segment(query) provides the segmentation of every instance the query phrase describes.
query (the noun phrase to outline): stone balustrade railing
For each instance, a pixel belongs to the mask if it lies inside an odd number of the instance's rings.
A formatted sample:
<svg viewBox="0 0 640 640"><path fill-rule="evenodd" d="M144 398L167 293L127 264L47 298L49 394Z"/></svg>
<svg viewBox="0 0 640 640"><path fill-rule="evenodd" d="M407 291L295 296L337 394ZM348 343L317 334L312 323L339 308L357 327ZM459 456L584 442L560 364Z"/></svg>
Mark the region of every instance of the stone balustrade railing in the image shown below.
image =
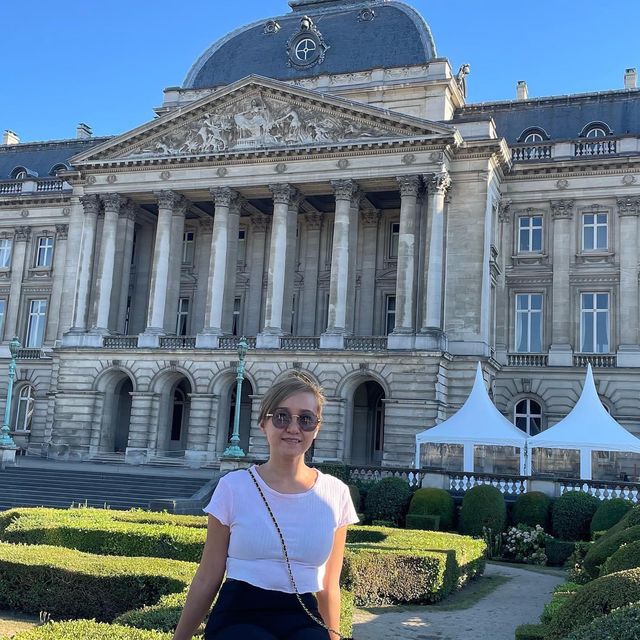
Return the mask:
<svg viewBox="0 0 640 640"><path fill-rule="evenodd" d="M349 475L352 480L371 481L378 481L387 477L397 477L406 481L412 487L420 487L425 473L423 470L408 468L377 467L369 466L352 466L348 467L349 471Z"/></svg>
<svg viewBox="0 0 640 640"><path fill-rule="evenodd" d="M22 348L18 350L17 359L20 360L39 360L45 357L41 349L39 348Z"/></svg>
<svg viewBox="0 0 640 640"><path fill-rule="evenodd" d="M280 339L280 348L284 350L305 351L318 350L320 347L320 337L285 336Z"/></svg>
<svg viewBox="0 0 640 640"><path fill-rule="evenodd" d="M613 137L609 136L604 138L585 138L569 140L551 141L542 141L534 143L520 143L510 145L513 162L535 162L551 160L578 158L586 158L638 152L640 148L640 136L621 136Z"/></svg>
<svg viewBox="0 0 640 640"><path fill-rule="evenodd" d="M219 340L219 349L233 350L237 350L241 337L237 336L222 336ZM247 337L246 340L249 349L256 349L256 337Z"/></svg>
<svg viewBox="0 0 640 640"><path fill-rule="evenodd" d="M617 153L617 140L613 139L599 138L594 139L587 139L579 141L574 144L574 153L575 157L610 155Z"/></svg>
<svg viewBox="0 0 640 640"><path fill-rule="evenodd" d="M519 367L543 367L548 365L548 354L532 353L513 353L507 355L507 362L508 366Z"/></svg>
<svg viewBox="0 0 640 640"><path fill-rule="evenodd" d="M351 336L345 338L345 350L358 351L386 351L388 342L387 336Z"/></svg>
<svg viewBox="0 0 640 640"><path fill-rule="evenodd" d="M559 494L561 495L567 491L581 491L594 496L601 500L605 500L615 498L623 498L638 504L640 497L640 483L624 481L615 482L605 481L562 479L557 481L559 485Z"/></svg>
<svg viewBox="0 0 640 640"><path fill-rule="evenodd" d="M161 336L159 339L159 345L161 349L176 350L192 350L196 348L196 336Z"/></svg>
<svg viewBox="0 0 640 640"><path fill-rule="evenodd" d="M37 178L22 180L8 180L0 181L0 196L10 196L49 193L61 192L72 189L65 181L59 178L50 177L44 178Z"/></svg>
<svg viewBox="0 0 640 640"><path fill-rule="evenodd" d="M123 350L134 349L138 347L138 336L105 336L103 339L103 347L105 348L117 350Z"/></svg>
<svg viewBox="0 0 640 640"><path fill-rule="evenodd" d="M617 366L617 358L615 354L575 354L573 357L573 364L577 367L585 367L589 364L595 368L613 368Z"/></svg>
<svg viewBox="0 0 640 640"><path fill-rule="evenodd" d="M496 487L502 493L507 496L516 496L527 492L529 478L525 476L498 475L494 474L463 472L448 472L449 480L449 490L458 493L463 493L475 486L487 484Z"/></svg>
<svg viewBox="0 0 640 640"><path fill-rule="evenodd" d="M0 181L0 195L16 195L22 193L22 181Z"/></svg>
<svg viewBox="0 0 640 640"><path fill-rule="evenodd" d="M533 160L552 159L553 144L536 144L512 145L512 161L526 161Z"/></svg>

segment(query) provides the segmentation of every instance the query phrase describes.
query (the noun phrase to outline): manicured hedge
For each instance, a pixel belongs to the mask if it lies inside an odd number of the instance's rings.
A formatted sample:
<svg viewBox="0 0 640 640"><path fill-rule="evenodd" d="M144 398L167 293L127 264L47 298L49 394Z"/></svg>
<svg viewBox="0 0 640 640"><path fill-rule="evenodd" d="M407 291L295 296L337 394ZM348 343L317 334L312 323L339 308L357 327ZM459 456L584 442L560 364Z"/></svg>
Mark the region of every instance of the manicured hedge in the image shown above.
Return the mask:
<svg viewBox="0 0 640 640"><path fill-rule="evenodd" d="M459 529L462 534L474 536L483 536L484 529L490 529L494 536L502 533L506 525L506 507L503 494L495 487L488 485L477 485L467 491L464 496L460 512Z"/></svg>
<svg viewBox="0 0 640 640"><path fill-rule="evenodd" d="M366 495L365 502L365 514L368 522L372 522L376 520L382 520L389 521L397 525L404 521L412 495L412 491L405 480L394 477L388 477L382 479L371 487Z"/></svg>
<svg viewBox="0 0 640 640"><path fill-rule="evenodd" d="M592 535L597 532L609 530L613 526L617 524L630 510L634 506L631 501L620 498L615 498L602 501L595 513L590 524L590 530Z"/></svg>
<svg viewBox="0 0 640 640"><path fill-rule="evenodd" d="M525 624L516 628L515 635L515 640L545 640L545 634L546 628L540 624Z"/></svg>
<svg viewBox="0 0 640 640"><path fill-rule="evenodd" d="M171 640L172 634L144 630L118 625L100 623L92 620L76 620L72 621L51 623L12 635L12 640Z"/></svg>
<svg viewBox="0 0 640 640"><path fill-rule="evenodd" d="M574 552L576 543L569 541L559 540L555 538L547 539L545 546L545 553L547 556L547 563L552 566L563 566L573 553Z"/></svg>
<svg viewBox="0 0 640 640"><path fill-rule="evenodd" d="M155 524L144 524L114 520L103 517L95 519L57 514L53 516L37 513L24 513L5 526L0 536L3 541L15 543L52 545L74 549L94 554L124 556L146 556L196 562L200 560L206 536L206 529L161 523Z"/></svg>
<svg viewBox="0 0 640 640"><path fill-rule="evenodd" d="M563 604L555 614L547 627L547 640L561 640L581 626L588 624L595 619L608 614L613 610L632 602L640 601L640 568L637 568L608 575L589 582Z"/></svg>
<svg viewBox="0 0 640 640"><path fill-rule="evenodd" d="M544 493L535 491L519 495L514 502L511 514L511 520L514 525L523 524L533 527L540 525L546 531L550 531L550 526L552 499Z"/></svg>
<svg viewBox="0 0 640 640"><path fill-rule="evenodd" d="M552 527L553 535L563 540L575 541L582 540L590 540L590 527L591 521L600 504L599 499L581 491L567 491L554 502L552 510Z"/></svg>
<svg viewBox="0 0 640 640"><path fill-rule="evenodd" d="M607 559L600 568L600 574L601 576L629 569L640 567L640 540L624 544Z"/></svg>
<svg viewBox="0 0 640 640"><path fill-rule="evenodd" d="M356 526L349 529L347 536L348 546L343 573L343 585L354 592L355 602L360 606L396 603L417 603L438 601L471 578L481 574L484 569L486 545L484 541L447 533Z"/></svg>
<svg viewBox="0 0 640 640"><path fill-rule="evenodd" d="M406 517L406 529L413 529L437 531L441 529L440 522L440 516L434 515L424 515L408 513Z"/></svg>
<svg viewBox="0 0 640 640"><path fill-rule="evenodd" d="M109 621L128 610L157 602L165 594L185 590L196 570L196 564L164 559L105 557L57 547L0 543L0 608L35 614L46 610L55 619L94 618L100 621Z"/></svg>
<svg viewBox="0 0 640 640"><path fill-rule="evenodd" d="M414 493L409 506L408 516L439 516L439 528L442 530L452 530L454 523L455 506L454 501L450 493L442 489L434 488L421 488Z"/></svg>
<svg viewBox="0 0 640 640"><path fill-rule="evenodd" d="M640 539L640 525L636 525L616 532L612 534L608 534L592 544L584 559L584 568L588 575L592 578L598 577L600 568L610 556L611 556L623 545Z"/></svg>
<svg viewBox="0 0 640 640"><path fill-rule="evenodd" d="M607 534L612 534L629 527L640 525L640 505L636 505L623 516L619 522L611 527L607 532Z"/></svg>
<svg viewBox="0 0 640 640"><path fill-rule="evenodd" d="M566 638L566 640L640 640L640 602L626 607L621 608L605 616L598 618L589 624L580 627Z"/></svg>

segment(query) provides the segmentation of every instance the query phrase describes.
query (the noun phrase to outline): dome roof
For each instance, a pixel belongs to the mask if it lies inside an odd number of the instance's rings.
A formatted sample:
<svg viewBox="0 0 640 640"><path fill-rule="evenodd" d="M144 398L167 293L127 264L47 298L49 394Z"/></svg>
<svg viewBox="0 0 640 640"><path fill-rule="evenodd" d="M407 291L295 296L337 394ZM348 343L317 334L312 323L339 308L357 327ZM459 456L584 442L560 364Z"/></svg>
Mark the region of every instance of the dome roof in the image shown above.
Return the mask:
<svg viewBox="0 0 640 640"><path fill-rule="evenodd" d="M197 89L217 87L229 84L253 74L288 81L324 74L340 74L361 72L377 68L392 68L424 64L437 56L434 42L428 25L416 10L396 0L290 0L292 12L284 16L259 21L236 30L213 45L194 63L182 86L187 89Z"/></svg>

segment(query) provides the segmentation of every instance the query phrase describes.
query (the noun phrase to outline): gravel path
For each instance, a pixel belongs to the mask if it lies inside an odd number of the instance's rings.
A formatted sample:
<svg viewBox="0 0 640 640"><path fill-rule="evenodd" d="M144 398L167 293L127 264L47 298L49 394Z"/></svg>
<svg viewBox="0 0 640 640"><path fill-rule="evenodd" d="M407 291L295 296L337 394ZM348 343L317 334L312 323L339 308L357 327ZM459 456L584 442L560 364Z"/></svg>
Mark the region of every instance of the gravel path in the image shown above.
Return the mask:
<svg viewBox="0 0 640 640"><path fill-rule="evenodd" d="M380 613L381 609L376 609L375 613L364 610L357 610L354 619L354 640L514 640L515 627L527 623L536 623L555 586L566 580L558 574L546 573L489 563L484 574L490 576L494 575L507 576L509 580L496 588L469 608L449 611L438 611L427 606L407 609L393 608L387 613Z"/></svg>

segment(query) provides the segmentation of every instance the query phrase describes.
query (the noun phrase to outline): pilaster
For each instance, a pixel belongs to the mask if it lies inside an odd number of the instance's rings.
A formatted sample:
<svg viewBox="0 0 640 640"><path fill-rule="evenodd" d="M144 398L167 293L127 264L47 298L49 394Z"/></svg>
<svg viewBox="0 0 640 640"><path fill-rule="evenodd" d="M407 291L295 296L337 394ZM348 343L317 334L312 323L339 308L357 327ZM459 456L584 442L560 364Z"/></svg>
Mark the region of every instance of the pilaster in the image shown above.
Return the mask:
<svg viewBox="0 0 640 640"><path fill-rule="evenodd" d="M17 324L22 284L24 276L25 262L27 247L31 237L31 227L27 226L17 226L15 230L12 255L10 290L7 308L5 326L5 340L11 340L18 332Z"/></svg>
<svg viewBox="0 0 640 640"><path fill-rule="evenodd" d="M178 304L180 293L182 269L183 243L185 218L188 207L188 201L182 195L176 202L173 208L173 212L171 222L171 228L169 273L169 277L167 285L167 297L164 327L166 333L172 334L176 333Z"/></svg>
<svg viewBox="0 0 640 640"><path fill-rule="evenodd" d="M359 297L358 328L358 334L366 336L374 335L375 297L377 256L377 243L378 231L381 214L379 210L365 210L360 213L360 221L363 247Z"/></svg>
<svg viewBox="0 0 640 640"><path fill-rule="evenodd" d="M52 289L50 301L50 311L48 315L45 336L45 341L52 342L58 339L60 321L61 301L65 275L64 270L67 252L67 244L69 225L65 224L55 224L56 229L52 272Z"/></svg>

